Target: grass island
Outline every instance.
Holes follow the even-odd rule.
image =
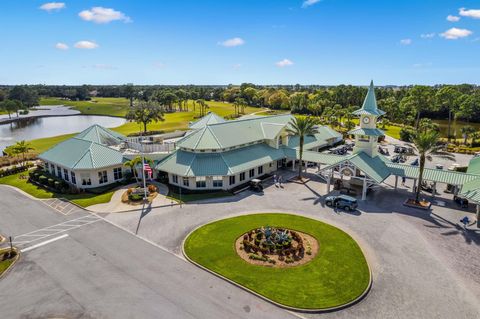
[[[367,291],[370,285],[371,277],[368,264],[358,244],[345,232],[335,227],[319,221],[297,215],[274,213],[264,213],[242,216],[216,221],[194,230],[186,239],[184,243],[184,253],[189,260],[248,289],[257,293],[272,301],[287,307],[320,311],[342,306],[355,301]],[[277,267],[273,264],[269,266],[250,263],[240,257],[235,246],[239,237],[261,227],[273,227],[307,234],[317,240],[319,246],[318,251],[307,263],[286,267]]]

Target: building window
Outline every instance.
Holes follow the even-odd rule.
[[[183,177],[182,180],[184,186],[189,187],[189,178],[187,177]]]
[[[203,177],[196,177],[196,187],[199,188],[205,188],[206,186],[206,177],[202,176]]]
[[[250,178],[254,177],[255,173],[255,169],[251,169],[249,172],[249,176]]]
[[[172,174],[172,182],[176,184],[178,184],[178,175]]]
[[[119,180],[123,178],[122,168],[114,168],[113,170],[114,176],[114,180]]]
[[[230,176],[229,179],[229,183],[230,185],[234,185],[235,183],[235,176]]]
[[[245,179],[245,172],[241,172],[243,173],[240,173],[239,178],[240,181],[244,181]]]
[[[100,171],[102,172],[98,172],[99,182],[99,184],[103,184],[107,182],[108,182],[107,171]]]
[[[264,174],[263,173],[263,166],[259,166],[258,169],[258,175]]]
[[[360,140],[358,141],[365,142],[369,142],[369,136],[365,135],[359,135],[358,139]]]
[[[74,172],[72,170],[71,175],[71,182],[74,184],[76,184],[76,176]]]
[[[91,185],[92,183],[91,184],[91,179],[89,174],[81,174],[82,185]]]
[[[221,176],[213,176],[213,187],[223,187],[223,177]]]
[[[279,144],[280,146],[283,145],[283,138],[281,137],[279,137]]]
[[[68,170],[66,169],[62,170],[64,171],[64,179],[67,181],[69,181],[69,177]]]
[[[62,172],[61,167],[57,166],[57,177],[62,178]]]

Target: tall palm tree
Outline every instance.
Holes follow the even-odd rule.
[[[464,144],[467,145],[467,141],[470,136],[476,131],[475,128],[469,125],[465,126],[464,125],[461,129],[461,132],[464,138]]]
[[[139,156],[136,157],[123,163],[124,166],[129,167],[132,173],[135,178],[137,185],[139,181],[136,168],[139,166],[138,165],[142,163],[142,158]]]
[[[34,150],[30,143],[29,143],[24,140],[17,142],[13,147],[13,149],[14,153],[18,154],[22,154],[22,166],[24,165],[26,160],[25,156],[29,151]]]
[[[137,185],[139,183],[139,179],[136,168],[140,165],[141,167],[142,163],[142,157],[140,156],[136,156],[136,157],[130,160],[123,163],[124,166],[129,167],[133,174],[136,180]],[[147,163],[151,166],[153,166],[153,160],[149,158],[145,157],[144,159],[146,164]]]
[[[303,160],[303,156],[304,140],[305,136],[312,135],[316,134],[318,132],[316,127],[316,121],[313,117],[308,116],[304,117],[296,117],[292,119],[289,123],[290,127],[287,128],[287,132],[299,136],[299,157],[298,180],[299,178],[301,181],[302,175]]]
[[[420,160],[419,167],[419,174],[417,187],[416,192],[415,200],[418,204],[420,195],[421,187],[423,180],[423,176],[425,165],[426,160],[431,161],[433,157],[437,157],[452,160],[456,157],[452,154],[442,150],[443,146],[438,143],[439,139],[439,132],[430,130],[421,130],[415,134],[413,138],[413,145],[409,145],[414,148],[419,155]]]

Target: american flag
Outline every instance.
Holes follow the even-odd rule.
[[[150,179],[152,176],[153,171],[149,164],[148,163],[144,163],[144,170],[147,174]]]

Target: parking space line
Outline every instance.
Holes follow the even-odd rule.
[[[59,236],[45,241],[29,247],[22,249],[21,252],[23,253],[34,249],[48,244],[61,239],[68,237],[68,234],[64,234],[64,235]]]

